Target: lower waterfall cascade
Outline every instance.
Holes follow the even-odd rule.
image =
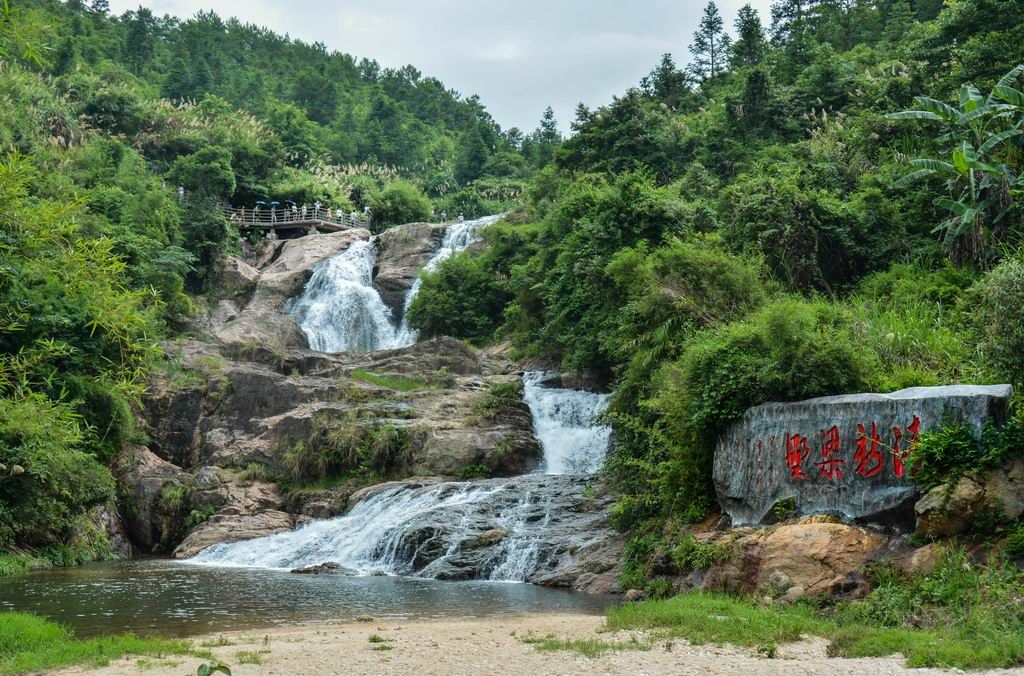
[[[249,541],[211,546],[189,562],[203,565],[292,569],[332,562],[357,575],[387,574],[453,580],[474,578],[522,583],[569,551],[576,551],[609,535],[600,513],[577,509],[584,491],[605,457],[611,429],[593,422],[607,404],[607,395],[543,387],[542,382],[551,378],[550,372],[527,372],[523,378],[538,437],[544,452],[544,463],[537,473],[506,479],[397,485],[363,499],[344,516],[314,522],[297,530]]]

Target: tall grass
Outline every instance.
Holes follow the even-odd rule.
[[[140,638],[129,634],[118,636],[88,639],[78,639],[68,630],[60,625],[29,614],[0,612],[0,674],[16,674],[53,669],[71,665],[83,665],[93,667],[102,667],[115,660],[131,655],[162,657],[169,655],[205,655],[200,652],[196,652],[189,641],[155,638]]]

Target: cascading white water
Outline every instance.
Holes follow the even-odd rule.
[[[390,488],[357,504],[348,515],[312,523],[298,530],[249,541],[212,546],[188,562],[211,566],[292,569],[333,561],[359,575],[388,574],[444,579],[485,579],[524,582],[542,563],[567,547],[581,547],[607,535],[597,514],[572,510],[586,484],[586,478],[533,476],[509,479]]]
[[[603,464],[611,429],[593,422],[607,407],[608,395],[542,386],[553,374],[543,372],[524,373],[525,398],[532,411],[536,433],[542,445],[545,461],[543,472],[510,479],[400,486],[385,490],[358,503],[347,516],[314,522],[296,531],[209,548],[190,561],[203,565],[289,569],[334,562],[358,574],[408,575],[442,579],[481,579],[521,582],[548,566],[569,547],[575,550],[607,535],[599,514],[576,508],[591,474]]]
[[[576,390],[545,387],[543,383],[557,374],[540,371],[523,374],[524,398],[532,413],[535,433],[543,448],[545,463],[543,471],[549,474],[588,474],[598,471],[603,464],[611,435],[611,427],[597,424],[594,420],[608,408],[609,395]]]
[[[422,271],[433,272],[445,260],[469,247],[480,239],[480,230],[500,220],[505,214],[484,217],[479,219],[452,224],[447,229],[441,246],[424,267]],[[407,317],[409,308],[420,290],[422,283],[421,279],[418,275],[406,295],[403,305],[403,315],[396,341],[398,345],[403,347],[415,344],[418,338],[417,333],[409,327]]]
[[[373,351],[398,347],[397,333],[390,311],[372,285],[377,253],[375,240],[354,242],[345,252],[317,264],[301,296],[290,303],[287,310],[294,318],[308,338],[311,348],[322,352]]]
[[[543,387],[553,374],[531,371],[523,376],[525,395],[544,454],[543,472],[511,479],[425,485],[406,485],[385,490],[359,503],[346,516],[314,522],[298,530],[248,541],[213,546],[192,559],[193,563],[216,566],[294,569],[332,561],[358,574],[410,575],[443,579],[483,578],[499,581],[526,581],[539,570],[550,567],[559,556],[607,536],[606,523],[600,513],[576,509],[590,475],[602,466],[612,430],[594,421],[607,408],[608,396],[583,391]],[[372,285],[376,256],[375,241],[355,242],[347,251],[318,265],[302,295],[289,308],[315,349],[327,352],[380,350],[410,345],[417,339],[404,320],[396,330],[390,312]],[[478,240],[479,230],[501,218],[493,216],[450,226],[441,247],[424,268],[432,271],[443,261]],[[405,297],[406,310],[421,288],[418,278]]]
[[[306,336],[312,349],[323,352],[372,351],[411,346],[417,342],[417,333],[408,326],[406,312],[421,288],[421,281],[418,276],[404,298],[403,314],[397,326],[392,314],[373,285],[373,273],[377,257],[376,240],[354,242],[346,251],[317,265],[301,296],[291,302],[285,310],[293,316]],[[441,246],[424,267],[425,271],[434,271],[442,261],[463,250],[478,240],[481,229],[499,220],[503,214],[449,225]]]

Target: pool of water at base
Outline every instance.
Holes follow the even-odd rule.
[[[368,615],[378,619],[454,619],[536,612],[601,613],[614,599],[525,584],[485,582],[444,582],[427,579],[387,577],[349,577],[337,575],[300,575],[281,571],[241,568],[213,568],[154,559],[91,564],[80,568],[51,570],[0,579],[0,609],[34,613],[69,626],[81,637],[127,632],[182,637],[208,633],[349,620]]]

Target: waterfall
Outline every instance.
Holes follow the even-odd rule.
[[[483,228],[496,222],[502,218],[504,214],[489,216],[474,220],[455,223],[449,226],[445,233],[443,241],[439,249],[423,268],[424,272],[433,272],[443,261],[464,250],[480,239],[480,232]],[[408,326],[407,314],[412,302],[418,294],[422,284],[421,276],[417,276],[406,295],[403,305],[403,314],[396,341],[398,345],[403,347],[415,344],[418,338],[417,333]]]
[[[286,310],[293,316],[308,339],[311,348],[320,352],[373,351],[398,347],[397,335],[390,311],[372,285],[377,253],[375,240],[354,242],[345,252],[317,264],[301,296],[290,303]]]
[[[470,579],[522,582],[539,570],[547,568],[565,551],[573,551],[609,535],[600,513],[576,510],[588,478],[534,475],[509,479],[399,486],[385,490],[360,502],[345,516],[314,522],[297,530],[248,541],[211,546],[188,563],[226,567],[252,567],[288,570],[332,561],[358,575],[387,574],[451,580]]]
[[[610,436],[610,428],[593,422],[607,407],[608,396],[584,391],[543,387],[554,374],[543,372],[524,373],[525,398],[533,415],[536,433],[543,448],[545,460],[543,472],[507,479],[427,484],[410,483],[384,489],[358,503],[346,516],[313,522],[297,530],[248,541],[213,546],[191,559],[192,563],[215,566],[294,569],[333,561],[357,575],[385,574],[450,580],[483,579],[520,583],[559,564],[567,554],[609,536],[602,512],[578,508],[592,477],[587,476],[602,466]]]
[[[312,349],[323,352],[366,352],[411,346],[417,342],[417,333],[408,326],[406,312],[421,288],[421,280],[418,276],[407,293],[403,305],[403,315],[397,323],[373,285],[373,274],[377,258],[376,240],[355,242],[344,252],[317,265],[301,296],[290,302],[286,309],[295,319],[306,336]],[[478,241],[481,229],[499,220],[503,214],[452,224],[447,228],[441,246],[424,267],[425,271],[434,271],[441,262]]]
[[[609,395],[576,390],[546,387],[542,384],[558,374],[536,371],[523,374],[524,398],[532,413],[535,433],[543,448],[545,464],[543,471],[549,474],[588,474],[598,471],[603,464],[611,435],[611,427],[595,424],[595,419],[608,408]]]

